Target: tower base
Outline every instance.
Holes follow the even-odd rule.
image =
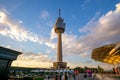
[[[65,62],[53,62],[53,65],[54,69],[63,69],[67,68],[67,63]]]

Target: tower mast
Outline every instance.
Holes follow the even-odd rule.
[[[62,62],[62,32],[63,34],[65,30],[65,26],[64,19],[63,20],[60,16],[61,16],[61,10],[59,9],[59,17],[58,17],[54,26],[54,30],[56,34],[57,32],[58,37],[57,50],[57,62],[54,62],[53,65],[55,68],[66,68],[66,62]]]

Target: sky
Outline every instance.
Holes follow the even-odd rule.
[[[95,67],[99,65],[102,67],[104,67],[108,68],[114,65],[110,65],[105,63],[99,62],[94,61],[91,57],[92,50],[96,48],[107,44],[114,43],[120,41],[120,0],[0,0],[0,46],[1,46],[22,52],[22,54],[18,56],[16,60],[12,62],[12,66],[26,67],[49,68],[53,66],[53,62],[56,62],[57,42],[57,35],[54,31],[54,25],[56,21],[56,20],[59,16],[58,12],[60,8],[61,10],[61,16],[66,24],[65,31],[62,35],[62,41],[63,57],[63,61],[68,63],[66,64],[71,68],[78,67],[82,67],[86,66],[91,67]]]

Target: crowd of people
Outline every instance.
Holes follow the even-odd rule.
[[[53,74],[53,77],[48,77],[49,79],[47,80],[78,80],[76,79],[80,78],[81,75],[82,79],[87,80],[89,78],[93,78],[94,77],[92,73],[92,70],[88,69],[84,72],[86,73],[82,73],[80,74],[78,70],[74,70],[74,72],[58,72]]]
[[[76,77],[75,73],[70,73],[64,72],[66,73],[61,73],[54,75],[54,80],[69,80],[67,79],[71,80],[69,79],[75,80],[75,76]]]

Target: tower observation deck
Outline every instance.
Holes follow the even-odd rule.
[[[67,63],[65,62],[63,62],[62,57],[62,32],[63,34],[65,30],[65,26],[64,19],[63,20],[60,16],[61,11],[59,8],[59,17],[58,17],[54,26],[54,30],[56,34],[57,32],[58,37],[57,50],[57,62],[55,62],[54,61],[53,66],[55,69],[60,69],[58,68],[62,69],[60,68],[66,68]]]

